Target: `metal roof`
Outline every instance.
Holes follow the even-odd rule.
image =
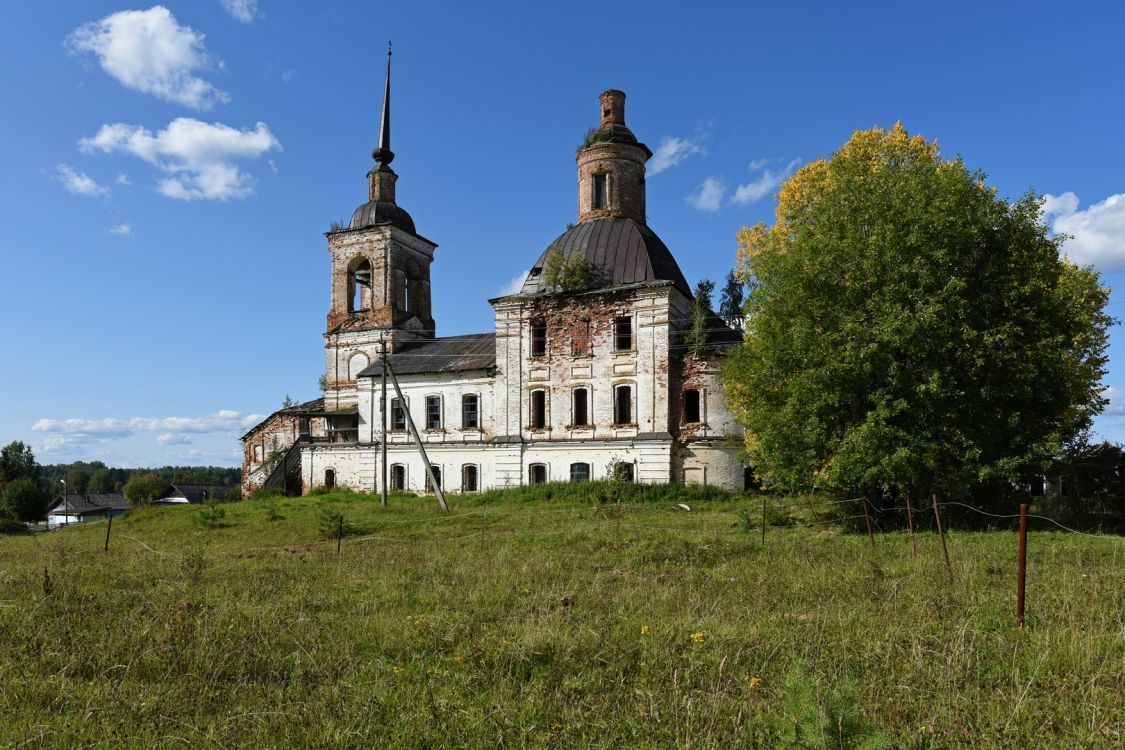
[[[495,364],[495,333],[483,333],[448,337],[404,343],[399,351],[389,356],[388,360],[396,375],[465,371],[492,368]],[[359,373],[360,377],[382,377],[381,363],[377,361]]]
[[[642,282],[668,281],[688,297],[692,296],[690,288],[673,256],[661,239],[646,225],[633,219],[616,217],[598,219],[582,222],[568,230],[555,240],[537,260],[520,291],[521,296],[549,292],[543,273],[548,257],[558,249],[568,258],[579,255],[583,257],[593,276],[591,288],[610,288]]]
[[[416,234],[414,221],[408,212],[389,201],[370,201],[357,208],[353,214],[349,225],[349,229],[358,229],[372,226],[387,225],[395,226],[412,234]]]
[[[102,512],[109,510],[127,510],[132,507],[120,493],[95,493],[86,495],[70,494],[58,497],[50,510],[50,514],[66,515],[88,514]]]

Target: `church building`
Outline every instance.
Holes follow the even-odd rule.
[[[629,482],[696,483],[742,490],[750,475],[741,458],[742,432],[726,405],[721,374],[724,354],[742,335],[713,316],[707,319],[705,345],[687,343],[694,303],[691,289],[671,252],[647,223],[644,167],[652,153],[625,124],[625,93],[610,89],[599,96],[600,123],[577,153],[578,221],[537,255],[519,292],[489,300],[496,314],[494,331],[440,338],[432,312],[430,271],[438,245],[418,232],[412,217],[397,202],[390,137],[390,58],[374,167],[368,173],[368,200],[354,211],[348,226],[327,232],[331,299],[325,335],[326,367],[323,398],[278,410],[244,435],[243,494],[269,486],[303,494],[314,488],[343,486],[362,492],[379,492],[385,475],[389,490],[422,493],[433,489],[407,416],[413,421],[436,480],[445,492],[468,492],[533,483],[603,479],[613,470]],[[385,416],[383,352],[402,392],[388,379]]]

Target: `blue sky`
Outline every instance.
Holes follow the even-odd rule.
[[[832,153],[857,129],[903,123],[985,171],[1002,196],[1048,193],[1053,226],[1072,235],[1070,254],[1101,269],[1108,284],[1119,286],[1125,261],[1125,144],[1121,136],[1124,12],[1113,4],[951,3],[412,3],[198,0],[164,3],[33,0],[9,6],[0,36],[0,95],[7,104],[0,120],[0,311],[4,325],[0,393],[0,441],[29,440],[42,462],[100,458],[113,465],[238,464],[241,427],[278,407],[285,395],[316,397],[328,300],[328,258],[323,231],[362,204],[375,141],[387,39],[394,39],[393,133],[399,204],[412,213],[420,233],[440,244],[432,271],[438,335],[491,330],[488,302],[523,272],[576,215],[574,148],[598,116],[597,94],[610,86],[628,92],[628,124],[658,155],[648,179],[649,222],[673,250],[689,280],[721,279],[733,263],[736,230],[772,215],[775,186],[797,164]],[[1125,441],[1125,355],[1121,330],[1115,327],[1108,384],[1115,402],[1097,424],[1100,435]],[[1125,298],[1114,292],[1111,311],[1120,316]]]

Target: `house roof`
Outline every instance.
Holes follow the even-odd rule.
[[[56,498],[49,512],[60,515],[89,514],[103,512],[110,510],[127,510],[132,507],[120,493],[95,493],[90,495],[68,494]]]
[[[278,415],[286,415],[319,414],[324,412],[324,397],[316,399],[280,409],[271,414],[249,430],[240,439],[245,440],[253,435]]]
[[[544,272],[549,255],[560,250],[566,258],[581,256],[591,273],[592,289],[606,289],[644,282],[663,281],[670,282],[687,297],[692,297],[691,290],[674,257],[660,238],[646,225],[631,218],[616,217],[596,219],[582,222],[564,232],[541,254],[529,273],[519,294],[528,295],[549,292]]]
[[[439,338],[423,341],[407,342],[395,353],[387,358],[396,375],[428,373],[455,372],[485,369],[495,366],[495,333],[481,333]],[[359,373],[360,377],[382,377],[381,363],[377,361]]]
[[[169,492],[165,493],[165,498],[176,497],[183,497],[191,503],[200,503],[208,499],[214,498],[222,500],[229,488],[224,486],[212,485],[173,483]]]

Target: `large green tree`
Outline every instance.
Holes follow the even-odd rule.
[[[1030,193],[1012,202],[997,197],[983,173],[942,157],[937,146],[897,126],[858,132],[829,159],[809,163],[781,187],[774,225],[759,224],[739,232],[739,271],[750,287],[744,345],[733,353],[727,375],[730,402],[747,431],[746,446],[752,462],[769,483],[793,490],[816,484],[850,490],[957,493],[988,479],[1011,479],[1048,461],[1105,406],[1100,384],[1106,362],[1107,328],[1113,321],[1104,311],[1108,294],[1095,271],[1061,258],[1061,238],[1050,237],[1041,217],[1041,199]]]
[[[125,498],[132,504],[147,504],[159,498],[170,486],[169,482],[158,473],[149,471],[150,472],[134,472],[124,486],[123,493]]]
[[[37,480],[26,477],[22,477],[6,484],[2,496],[2,505],[0,505],[0,518],[7,517],[23,522],[34,522],[46,519],[50,498],[49,494]]]

